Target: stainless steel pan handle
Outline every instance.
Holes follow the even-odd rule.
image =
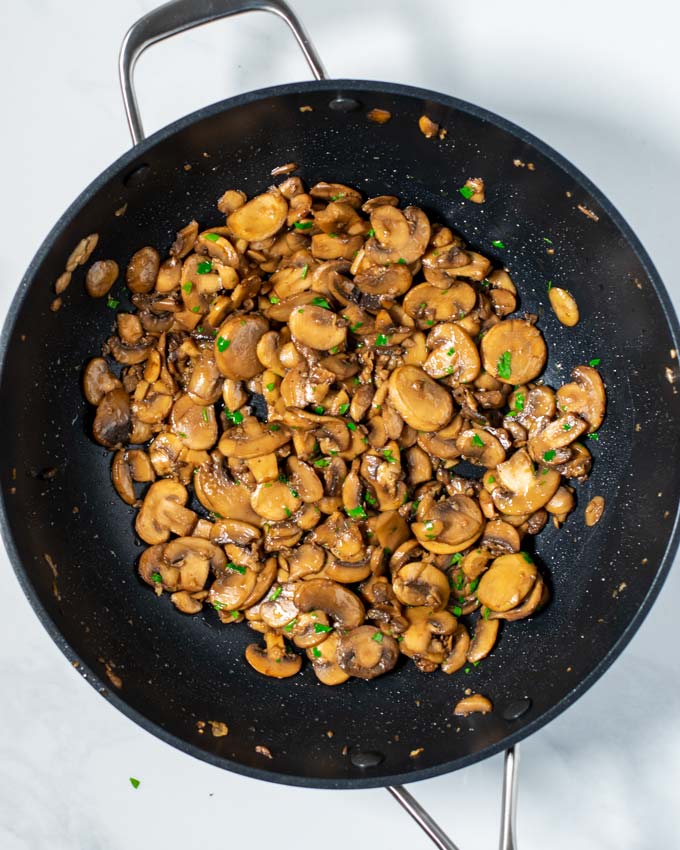
[[[133,76],[136,61],[148,47],[167,38],[195,27],[227,17],[251,11],[265,11],[274,14],[286,22],[298,44],[316,80],[327,78],[324,67],[304,28],[290,8],[281,0],[173,0],[148,13],[133,24],[124,37],[119,56],[119,75],[126,116],[134,146],[144,139],[144,132],[134,87]]]

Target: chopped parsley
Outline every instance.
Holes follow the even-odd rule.
[[[346,423],[347,427],[350,431],[356,431],[357,429],[357,424],[352,421],[350,421]]]
[[[238,425],[243,422],[244,416],[239,410],[232,412],[225,408],[225,416],[229,422],[230,422],[234,425]],[[272,425],[272,430],[274,427]]]
[[[345,193],[342,193],[342,192],[330,197],[332,198],[329,199],[333,202],[334,202],[344,197],[345,197]]]
[[[212,271],[212,261],[204,261],[197,264],[197,273],[203,275],[208,273]]]
[[[193,313],[197,313],[200,311],[200,307],[201,306],[197,305],[191,308]]]
[[[314,305],[322,307],[322,308],[330,310],[331,308],[329,302],[323,297],[318,296],[313,298],[311,303]]]
[[[337,354],[338,350],[338,346],[334,346],[333,348],[329,349],[329,352],[333,355]]]
[[[356,518],[363,519],[367,518],[367,514],[362,506],[358,506],[347,510],[347,514],[352,518]]]
[[[137,779],[133,777],[130,777],[129,780],[133,788],[137,790],[140,785],[140,780]]]
[[[279,585],[273,592],[269,597],[269,601],[276,601],[280,596],[282,592],[282,586]]]
[[[246,568],[233,562],[229,562],[227,565],[227,568],[235,571],[242,575],[246,574]]]
[[[313,462],[313,465],[318,468],[325,468],[329,466],[330,462],[331,461],[327,458],[321,458]]]
[[[372,640],[377,642],[380,643],[383,641],[383,633],[379,631],[376,631],[372,636]]]
[[[294,620],[290,622],[290,623],[283,627],[283,631],[287,633],[291,633],[293,629],[297,622],[296,618]]]
[[[187,434],[184,432],[178,431],[177,433],[182,439],[186,439],[187,438]]]
[[[599,432],[595,432],[588,435],[588,439],[598,441],[599,439]]]
[[[463,555],[459,552],[459,553],[454,554],[451,559],[450,564],[452,566],[459,564],[462,560],[463,559]]]
[[[455,606],[452,608],[452,612],[456,617],[460,617],[462,614],[462,608],[459,606]]]
[[[284,509],[286,517],[289,518],[292,516],[292,513],[290,509],[286,506],[284,506]]]
[[[398,264],[405,265],[407,264],[407,261],[403,258],[399,258],[397,262]]]
[[[543,237],[543,241],[551,245],[553,244],[552,240],[547,237]]]
[[[570,423],[566,422],[562,425],[563,430],[567,432],[571,430],[572,427]]]
[[[487,482],[490,484],[492,484],[496,482],[496,478],[494,476],[490,476],[487,478]]]
[[[218,601],[216,601],[212,603],[213,608],[218,611],[224,609],[224,604]]]
[[[265,388],[268,392],[272,392],[275,388],[275,384],[272,382],[273,383],[268,383]]]
[[[375,344],[378,346],[387,346],[389,343],[389,337],[386,335],[381,333],[377,335]]]
[[[503,241],[499,240],[493,240],[491,244],[492,244],[493,247],[503,249],[506,247]]]
[[[374,237],[375,235],[375,231],[372,227],[367,233],[366,236],[369,237]]]
[[[470,593],[474,593],[479,585],[480,579],[478,578],[472,581],[469,586],[469,591]]]
[[[316,646],[312,648],[312,654],[314,658],[321,658],[322,654],[320,650]]]
[[[497,364],[497,373],[500,378],[507,380],[510,378],[512,370],[511,363],[511,358],[512,356],[510,351],[505,351],[499,358]]]
[[[450,357],[454,355],[455,353],[455,348],[449,348],[446,353]]]
[[[325,412],[325,408],[324,407],[320,405],[316,405],[313,409],[314,411],[317,415],[321,415]]]
[[[363,322],[358,322],[355,324],[350,326],[349,330],[352,332],[356,332],[359,328],[363,326]]]
[[[163,583],[162,582],[162,577],[160,573],[158,572],[154,572],[151,577],[153,582],[157,584]]]
[[[546,288],[549,293],[552,288],[553,286],[552,280],[549,280]]]
[[[473,445],[481,447],[485,446],[484,442],[479,435],[475,433],[473,436],[471,441]]]
[[[350,406],[349,403],[344,403],[339,406],[339,414],[342,415],[346,414],[348,411]]]
[[[333,630],[330,626],[319,623],[314,623],[314,632],[317,634],[327,633]]]
[[[116,309],[119,305],[120,301],[116,299],[110,297],[107,299],[106,306],[110,309]]]
[[[274,423],[269,426],[271,431],[274,432],[276,432],[280,430],[280,426],[279,425]]]
[[[191,292],[193,287],[193,282],[189,281],[182,285],[182,290],[187,294]]]
[[[482,616],[484,620],[488,620],[491,612],[489,608],[487,607],[483,607],[482,610]]]
[[[555,457],[556,453],[556,451],[552,449],[547,451],[543,454],[543,460],[547,462],[548,462],[552,461]]]
[[[374,506],[378,504],[377,500],[376,500],[370,492],[367,492],[364,499],[365,503],[369,505],[370,506]]]
[[[202,417],[203,421],[207,423],[209,420],[208,412],[206,407],[202,407]]]
[[[466,185],[460,187],[458,191],[465,199],[470,199],[475,193],[474,189]]]
[[[275,295],[271,295],[269,299],[270,303],[274,305],[280,303],[280,298],[279,298]]]
[[[527,563],[532,564],[534,563],[533,560],[529,554],[525,551],[521,551],[520,553],[524,559]]]
[[[384,459],[389,463],[396,463],[397,461],[393,454],[392,449],[383,449],[382,451]]]
[[[594,358],[590,360],[588,365],[591,367],[595,367],[599,366],[601,362],[601,358]]]
[[[312,228],[313,224],[312,222],[294,222],[294,228],[298,230],[307,230]]]
[[[223,337],[218,337],[216,342],[217,348],[219,352],[223,352],[227,350],[231,343],[231,340]]]
[[[301,275],[301,279],[305,279],[308,273],[309,269],[309,264],[305,264],[302,269]]]

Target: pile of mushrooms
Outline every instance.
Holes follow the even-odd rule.
[[[548,351],[534,315],[517,315],[517,292],[510,275],[415,206],[400,207],[396,196],[364,198],[348,185],[320,182],[307,191],[299,177],[289,176],[253,199],[230,189],[217,202],[223,221],[204,230],[193,220],[178,232],[164,260],[154,247],[142,247],[128,262],[126,277],[132,308],[117,313],[114,332],[84,371],[84,394],[94,408],[93,439],[113,453],[112,481],[122,500],[137,509],[135,532],[148,546],[137,564],[141,579],[187,615],[211,606],[223,624],[245,622],[263,638],[247,647],[246,662],[263,675],[284,678],[299,672],[305,654],[321,682],[335,686],[352,677],[371,679],[392,669],[403,654],[424,671],[455,672],[486,657],[495,645],[501,622],[530,617],[546,603],[549,593],[537,565],[523,547],[550,520],[558,527],[576,506],[572,481],[588,477],[592,457],[581,439],[597,431],[605,414],[605,387],[594,366],[577,365],[569,383],[554,391],[540,381]]]

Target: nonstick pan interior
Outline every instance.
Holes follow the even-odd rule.
[[[674,531],[680,484],[680,402],[673,383],[677,327],[667,296],[641,246],[609,203],[574,168],[529,135],[483,111],[444,96],[382,83],[326,82],[286,86],[236,98],[201,111],[160,132],[113,165],[68,210],[31,263],[3,332],[0,389],[4,530],[19,579],[39,616],[61,648],[107,699],[155,734],[207,761],[260,778],[309,786],[356,787],[406,782],[451,770],[485,757],[541,726],[573,700],[606,668],[634,632],[660,586],[677,542]],[[254,637],[246,625],[223,627],[211,610],[192,618],[180,615],[166,598],[157,599],[137,578],[134,566],[141,549],[132,529],[133,511],[118,499],[109,482],[110,455],[89,439],[90,415],[79,388],[82,366],[111,331],[114,316],[102,300],[91,300],[83,290],[84,270],[77,271],[59,312],[51,313],[52,285],[79,238],[94,231],[102,236],[92,259],[114,258],[123,269],[132,253],[146,243],[167,251],[176,230],[194,216],[204,225],[221,220],[214,202],[227,187],[255,193],[269,185],[271,168],[293,160],[306,184],[325,178],[358,186],[366,195],[392,193],[463,233],[470,243],[508,267],[519,289],[521,310],[537,313],[551,353],[544,380],[553,387],[566,380],[572,367],[597,357],[608,388],[609,410],[598,441],[588,442],[596,462],[589,482],[577,487],[578,509],[560,531],[548,527],[535,541],[535,554],[551,585],[553,600],[539,616],[506,629],[494,654],[468,673],[423,675],[410,662],[385,678],[328,689],[307,669],[290,681],[263,679],[243,662],[243,649]],[[548,306],[546,287],[549,280],[572,291],[583,317],[573,330],[560,326]],[[461,720],[451,712],[467,687],[492,697],[495,713]],[[481,207],[466,202],[457,191],[468,176],[484,176],[488,200]],[[604,520],[589,530],[583,524],[583,508],[593,494],[606,497]],[[443,140],[426,140],[416,125],[423,111],[449,131]],[[200,733],[197,723],[209,719],[226,721],[231,732],[223,739]],[[365,115],[372,106],[390,110],[393,117],[385,126],[371,123]],[[129,304],[120,281],[112,293],[124,309]],[[338,91],[348,111],[336,109]],[[267,746],[271,760],[255,750]],[[598,221],[577,209],[581,203]]]

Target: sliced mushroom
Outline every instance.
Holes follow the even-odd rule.
[[[167,479],[152,483],[145,497],[135,522],[135,531],[146,543],[157,544],[167,541],[171,533],[183,536],[190,535],[197,521],[197,515],[192,511],[184,507],[188,499],[187,488],[172,480]]]
[[[477,663],[488,656],[494,647],[497,640],[499,629],[499,621],[490,617],[479,616],[476,622],[474,635],[467,651],[467,661],[471,663]]]
[[[590,366],[581,365],[574,368],[571,374],[574,382],[562,386],[557,391],[557,402],[561,411],[576,414],[588,423],[588,432],[592,433],[598,430],[604,418],[606,403],[606,394],[603,381],[596,369]]]
[[[396,368],[391,374],[389,380],[389,396],[390,402],[408,425],[417,430],[426,432],[437,431],[449,422],[453,413],[452,399],[446,389],[438,384],[420,368],[408,365]]]
[[[137,251],[130,260],[126,273],[126,283],[132,293],[147,293],[152,291],[155,285],[160,265],[160,257],[155,248],[148,246]]]
[[[411,528],[421,546],[430,551],[439,554],[453,554],[469,547],[482,533],[484,526],[484,517],[475,500],[465,495],[458,494],[434,503],[423,510],[418,511],[418,522],[413,523]]]
[[[281,521],[291,517],[301,506],[301,501],[295,490],[285,483],[277,481],[272,482],[268,481],[257,485],[251,496],[251,504],[255,512],[264,519],[274,522]]]
[[[374,207],[370,215],[371,226],[376,236],[369,238],[365,245],[366,256],[369,261],[376,264],[397,263],[402,260],[408,264],[418,260],[424,253],[430,238],[431,230],[429,221],[423,210],[412,206],[406,207],[403,211],[391,205]]]
[[[584,420],[573,414],[568,414],[548,424],[541,430],[529,439],[527,446],[530,454],[534,461],[541,463],[559,462],[569,457],[570,453],[564,458],[560,457],[561,451],[577,439],[587,430],[588,426]]]
[[[464,667],[467,662],[467,654],[470,644],[470,638],[467,628],[461,623],[459,623],[453,635],[451,648],[441,664],[441,670],[446,674],[451,675]]]
[[[187,395],[182,395],[175,402],[170,413],[170,428],[180,437],[187,448],[194,450],[203,450],[212,449],[217,439],[217,425],[213,405],[198,405]]]
[[[164,559],[170,566],[179,570],[179,576],[178,589],[193,593],[203,590],[211,571],[215,573],[222,571],[226,565],[227,559],[222,549],[205,539],[192,536],[175,538],[164,547]]]
[[[133,482],[148,482],[154,480],[155,474],[148,456],[143,450],[134,449],[134,450],[121,450],[117,451],[112,464],[112,481],[118,494],[125,503],[132,505],[136,504],[137,498],[134,489]]]
[[[254,377],[262,372],[264,368],[257,355],[257,346],[260,339],[269,329],[268,323],[262,316],[233,314],[220,327],[215,338],[215,362],[221,374],[233,380],[246,380]]]
[[[393,637],[384,634],[372,626],[359,626],[339,636],[336,655],[338,664],[342,670],[354,677],[370,680],[391,670],[396,664],[399,654],[399,645]]]
[[[446,575],[436,567],[422,561],[407,563],[394,574],[393,581],[394,592],[400,602],[406,605],[419,606],[428,606],[436,611],[445,608],[449,598],[449,585]]]
[[[518,606],[505,612],[492,612],[489,616],[489,622],[501,620],[510,621],[514,621],[527,618],[533,614],[548,601],[548,592],[544,582],[540,576],[538,576],[531,591]]]
[[[124,389],[119,386],[105,393],[98,404],[93,425],[93,437],[101,445],[110,449],[117,448],[128,443],[130,437],[131,421],[131,412],[129,398]]]
[[[245,655],[246,661],[259,673],[266,676],[276,678],[288,678],[298,673],[301,668],[302,661],[301,657],[287,650],[283,637],[272,632],[266,632],[265,637],[265,649],[257,644],[251,644],[246,648]]]
[[[474,381],[480,373],[481,363],[477,347],[468,333],[459,325],[452,323],[442,323],[434,327],[427,336],[427,347],[431,351],[423,365],[423,369],[433,378],[439,378],[448,377],[455,382],[464,384]]]
[[[597,524],[600,520],[603,514],[605,505],[605,499],[601,496],[594,496],[588,503],[585,510],[585,522],[586,526],[591,527]]]
[[[180,612],[191,615],[199,613],[202,609],[202,602],[195,598],[188,591],[178,591],[173,593],[172,593],[170,598],[173,604]]]
[[[208,600],[216,610],[235,611],[242,607],[251,596],[256,588],[259,574],[249,568],[230,561],[221,573],[213,583],[209,591]]]
[[[112,390],[121,387],[121,382],[111,372],[105,359],[101,357],[97,357],[90,360],[85,368],[83,375],[83,388],[84,394],[88,402],[93,405],[98,406],[106,394]]]
[[[492,491],[493,502],[501,512],[513,516],[531,514],[546,505],[554,495],[560,484],[560,474],[554,470],[545,468],[535,468],[526,449],[519,449],[506,461],[498,465],[494,474],[495,479]]]
[[[310,304],[293,311],[288,322],[293,337],[303,344],[317,350],[329,350],[344,343],[347,335],[346,323],[339,319],[337,315],[328,309]]]
[[[361,291],[369,295],[382,296],[393,298],[399,297],[405,294],[411,286],[412,276],[407,265],[398,263],[390,266],[380,265],[371,266],[355,276],[354,283]]]
[[[335,626],[341,629],[352,629],[360,626],[364,619],[365,611],[363,604],[357,595],[343,585],[327,579],[311,579],[300,584],[295,593],[295,604],[300,612],[305,613],[315,610],[320,610],[330,617]]]
[[[478,694],[473,694],[462,699],[457,703],[454,709],[454,714],[458,716],[468,716],[474,713],[486,714],[493,711],[493,706],[491,701],[485,696]]]
[[[88,270],[86,277],[85,286],[89,296],[95,298],[100,298],[106,296],[118,278],[119,270],[118,264],[112,260],[101,260],[94,263]]]
[[[337,664],[337,653],[339,638],[337,632],[331,632],[324,641],[306,651],[307,656],[311,662],[317,678],[325,685],[334,686],[345,682],[351,677]]]
[[[281,193],[275,188],[267,192],[257,196],[231,212],[227,219],[227,225],[236,238],[251,242],[261,241],[275,235],[285,223],[288,210],[288,203]]]
[[[442,610],[434,612],[429,607],[410,607],[405,612],[408,623],[408,627],[402,636],[403,640],[400,644],[400,649],[403,654],[413,659],[417,667],[424,672],[430,672],[446,660],[448,653],[448,642],[444,639],[453,634],[457,627],[457,619],[447,611]]]
[[[478,428],[473,428],[461,432],[456,441],[456,447],[462,457],[475,465],[479,465],[492,469],[505,460],[506,453],[499,439],[489,432]]]
[[[505,612],[517,606],[530,592],[538,575],[536,567],[531,558],[525,553],[502,555],[494,560],[490,568],[481,578],[477,591],[477,595],[482,605],[494,612]]]
[[[459,281],[447,281],[447,286],[443,288],[431,283],[425,283],[412,287],[403,299],[403,307],[406,314],[416,320],[419,328],[428,329],[436,322],[443,321],[449,322],[455,318],[461,319],[474,308],[478,297],[473,287],[467,283]]]
[[[482,362],[485,370],[502,382],[514,385],[524,384],[535,379],[543,370],[547,357],[547,348],[540,331],[533,325],[526,321],[518,319],[508,319],[494,325],[482,338],[481,347]]]

